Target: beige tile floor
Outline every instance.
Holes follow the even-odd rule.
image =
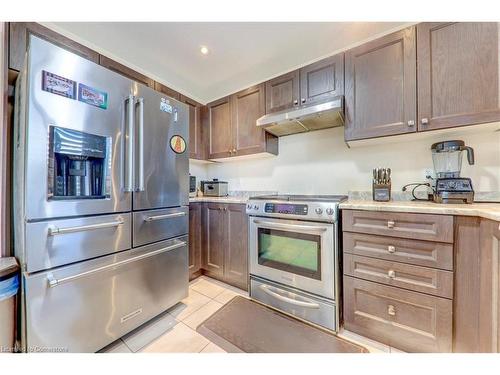
[[[202,322],[237,295],[248,297],[248,293],[244,291],[207,277],[203,276],[191,281],[189,288],[189,296],[171,309],[106,347],[100,352],[113,353],[132,353],[136,352],[153,353],[225,353],[225,351],[195,331],[196,327]],[[343,330],[338,335],[366,347],[372,353],[380,353],[401,352],[396,349],[392,349],[388,346],[347,331]]]

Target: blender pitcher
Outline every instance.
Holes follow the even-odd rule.
[[[462,162],[462,151],[467,151],[467,160],[470,165],[474,165],[474,152],[473,148],[466,146],[464,142],[460,140],[452,140],[435,143],[431,146],[433,163],[437,178],[456,178],[460,177],[460,174]]]

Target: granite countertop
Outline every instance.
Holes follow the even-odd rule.
[[[470,216],[476,216],[497,221],[500,221],[500,203],[483,203],[461,204],[441,204],[432,202],[418,201],[401,201],[377,202],[372,200],[356,199],[350,199],[340,204],[340,209],[350,209],[376,211],[401,212],[439,214]]]

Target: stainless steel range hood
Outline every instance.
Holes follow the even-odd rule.
[[[299,133],[340,126],[344,124],[344,97],[337,97],[323,102],[317,103],[266,115],[263,116],[256,121],[256,125],[263,128],[268,132],[279,137]]]

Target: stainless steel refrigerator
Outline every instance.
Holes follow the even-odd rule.
[[[31,35],[25,65],[17,81],[14,146],[14,194],[15,252],[22,266],[21,346],[26,351],[49,351],[92,352],[98,350],[169,308],[188,295],[188,133],[189,113],[186,105]]]

